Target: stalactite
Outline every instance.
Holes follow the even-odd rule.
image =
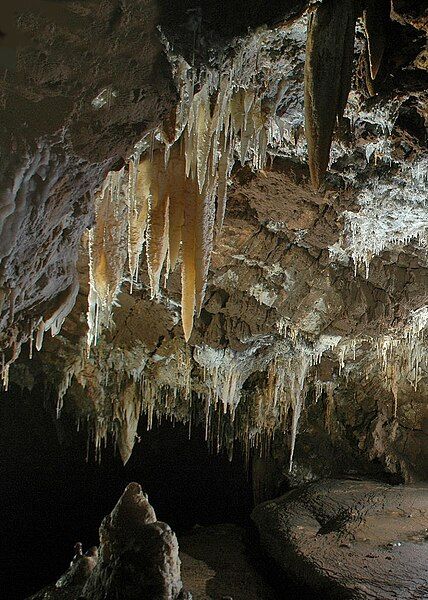
[[[197,183],[191,179],[187,179],[187,192],[185,201],[184,216],[182,259],[182,297],[181,301],[182,313],[182,322],[185,340],[189,340],[193,327],[193,320],[195,309],[196,277],[195,246],[196,241],[195,237],[196,225],[196,207],[198,194],[197,189]]]
[[[88,349],[96,343],[101,328],[110,326],[112,309],[118,295],[123,278],[128,246],[127,231],[127,202],[124,187],[124,168],[119,171],[109,173],[102,190],[95,200],[95,225],[89,232],[89,261],[90,289],[88,301]]]
[[[121,189],[118,199],[124,197],[127,208],[128,267],[132,286],[138,279],[138,266],[144,242],[152,297],[159,296],[162,270],[167,260],[166,273],[174,270],[182,250],[182,303],[183,325],[186,340],[190,338],[195,314],[199,315],[203,304],[215,231],[220,232],[225,212],[228,182],[236,157],[243,163],[250,162],[254,168],[259,169],[265,166],[271,120],[276,110],[275,102],[262,104],[260,83],[255,81],[253,76],[242,79],[242,63],[251,56],[257,61],[260,41],[249,49],[242,48],[230,62],[229,68],[222,73],[209,70],[198,72],[181,58],[171,54],[171,49],[165,40],[167,50],[180,92],[180,102],[176,112],[170,115],[160,129],[152,134],[151,151],[147,151],[147,139],[138,143],[127,164],[127,186],[123,185],[124,172],[120,171]],[[96,341],[99,330],[109,323],[115,295],[105,288],[110,271],[117,272],[109,264],[109,250],[96,241],[103,234],[109,236],[116,223],[106,213],[116,176],[110,172],[98,201],[95,226],[90,236],[90,286],[88,317],[89,330],[88,347]]]
[[[131,282],[132,283],[138,280],[138,270],[140,257],[145,239],[149,202],[150,190],[149,184],[150,180],[150,161],[147,155],[139,163],[139,156],[129,162],[129,177],[130,183],[128,195],[128,260]]]
[[[319,189],[328,166],[333,132],[336,121],[342,118],[350,90],[356,17],[355,0],[324,0],[309,17],[307,39],[305,69],[305,130],[308,147],[308,158],[312,184],[315,189]]]
[[[154,153],[151,164],[150,183],[149,212],[147,230],[147,237],[146,252],[151,291],[152,298],[157,297],[159,293],[160,279],[161,273],[168,251],[169,220],[169,198],[167,192],[167,185],[165,161],[163,152],[159,150]]]
[[[228,138],[227,134],[223,131],[220,138],[220,149],[221,156],[219,161],[218,174],[217,204],[216,217],[216,231],[218,235],[221,231],[225,214],[226,206],[228,179],[229,179],[233,163],[232,154],[233,156],[233,149]]]
[[[195,310],[198,317],[201,311],[205,294],[211,255],[213,245],[213,241],[215,214],[215,199],[213,185],[210,189],[206,189],[202,195],[196,198],[195,225]]]
[[[304,397],[304,389],[306,378],[310,364],[310,358],[303,352],[294,359],[294,364],[292,365],[291,376],[290,397],[291,395],[291,405],[293,412],[292,418],[290,448],[289,471],[292,472],[294,454],[299,422],[303,407]]]
[[[394,177],[388,183],[374,179],[358,197],[358,202],[362,210],[358,212],[345,211],[344,216],[345,223],[343,241],[343,251],[353,259],[356,275],[359,268],[363,267],[367,279],[369,275],[370,264],[373,257],[379,255],[382,251],[398,245],[406,245],[412,242],[419,245],[424,245],[428,231],[428,211],[426,205],[426,184],[424,180],[416,179],[403,187],[399,177]],[[425,164],[426,160],[419,159],[417,165]]]
[[[391,391],[394,402],[393,417],[397,417],[398,410],[399,392],[400,382],[405,381],[409,382],[416,391],[424,374],[428,368],[428,355],[425,345],[425,334],[428,328],[428,308],[425,306],[414,312],[400,334],[390,333],[380,336],[375,343],[377,355],[386,388]]]
[[[227,189],[227,183],[233,163],[233,139],[236,134],[245,135],[244,118],[236,124],[234,133],[230,118],[232,98],[237,94],[241,99],[246,95],[242,89],[235,93],[228,77],[223,77],[220,82],[219,87],[215,95],[216,101],[212,110],[209,83],[204,84],[199,92],[193,95],[189,110],[188,120],[183,131],[182,138],[172,146],[171,155],[166,168],[167,189],[164,194],[169,197],[169,215],[168,266],[170,271],[176,265],[179,251],[180,239],[183,243],[183,262],[182,271],[183,291],[182,295],[185,338],[190,338],[194,313],[199,314],[202,307],[209,267],[214,233],[214,220],[219,231],[223,220]],[[247,121],[252,118],[250,113],[251,103],[247,103]],[[150,244],[147,246],[150,273]],[[183,171],[183,161],[185,161],[185,171]],[[158,264],[163,264],[163,260],[159,260]]]
[[[188,192],[188,188],[187,179],[185,175],[185,158],[181,151],[180,143],[173,147],[177,150],[171,154],[168,165],[167,181],[169,198],[169,228],[168,251],[168,273],[174,270],[179,256],[180,246],[183,234],[182,230],[184,225],[186,196]]]
[[[327,431],[331,438],[334,436],[335,422],[335,407],[334,390],[335,386],[332,381],[328,381],[323,384],[326,394],[325,426]]]
[[[137,431],[141,410],[141,399],[139,396],[134,382],[130,382],[120,394],[118,401],[115,406],[115,417],[118,425],[117,438],[117,444],[123,464],[127,463],[130,457],[137,438]]]
[[[17,360],[20,354],[22,346],[22,340],[18,338],[18,334],[17,330],[11,341],[11,346],[12,352],[10,358],[7,360],[3,352],[2,356],[1,369],[0,374],[4,390],[7,392],[8,391],[10,376],[10,368],[13,363]]]
[[[210,153],[212,137],[212,131],[210,113],[210,98],[208,84],[205,84],[197,96],[198,100],[196,104],[196,111],[192,143],[196,144],[193,149],[196,172],[192,175],[198,180],[199,190],[202,194],[204,187],[208,169],[208,158]]]
[[[390,20],[391,4],[390,0],[368,0],[366,7],[363,13],[363,19],[367,40],[370,71],[370,76],[373,81],[376,79],[382,60],[387,41],[388,31]]]

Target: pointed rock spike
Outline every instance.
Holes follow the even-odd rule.
[[[390,20],[391,4],[391,0],[368,0],[366,9],[364,10],[363,19],[368,45],[368,51],[370,71],[370,75],[372,80],[376,79],[382,60],[387,40]]]
[[[350,89],[356,14],[354,0],[325,0],[309,17],[305,67],[305,129],[308,146],[308,158],[312,184],[315,189],[319,189],[328,166],[331,143],[336,119],[342,117]]]
[[[146,251],[152,298],[159,294],[160,276],[166,257],[168,248],[169,220],[169,200],[166,193],[164,159],[163,153],[158,151],[153,154],[152,174],[150,186],[149,215],[147,231],[147,244]]]
[[[182,322],[185,340],[188,342],[192,332],[195,307],[195,292],[196,280],[195,257],[195,239],[196,217],[196,199],[198,196],[198,184],[191,179],[186,179],[186,193],[184,213],[184,223],[182,241],[183,242],[182,253],[183,262],[182,267],[182,303],[181,301]]]
[[[172,272],[177,264],[182,236],[182,230],[184,223],[184,213],[185,201],[187,190],[186,191],[185,157],[181,154],[179,145],[177,144],[172,149],[167,175],[167,182],[169,199],[169,229],[168,252],[168,271]]]

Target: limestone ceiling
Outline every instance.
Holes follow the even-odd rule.
[[[323,43],[315,31],[322,14],[314,3],[292,2],[281,20],[275,11],[260,19],[263,10],[255,2],[251,32],[218,30],[214,15],[205,6],[175,15],[153,2],[136,2],[119,10],[114,0],[105,0],[94,21],[95,4],[75,2],[66,7],[71,19],[53,28],[56,16],[23,19],[21,27],[33,36],[32,46],[19,50],[16,73],[5,72],[2,109],[7,118],[0,143],[5,151],[2,166],[0,265],[1,336],[5,364],[14,362],[28,337],[41,349],[45,329],[59,335],[46,343],[30,369],[51,370],[61,407],[68,390],[79,415],[92,419],[97,444],[112,432],[126,461],[133,446],[140,411],[189,421],[196,397],[212,444],[223,444],[239,437],[248,446],[260,444],[275,431],[289,431],[292,451],[307,392],[326,398],[336,388],[340,398],[346,397],[347,382],[373,381],[383,413],[403,429],[425,430],[426,411],[427,242],[427,128],[426,17],[422,3],[394,3],[383,42],[368,36],[371,21],[361,13],[357,22],[354,49],[346,51],[351,88],[341,124],[330,141],[327,124],[312,116],[335,102],[344,89],[324,84],[322,103],[304,118],[304,78],[312,100]],[[315,56],[309,75],[304,73],[308,19]],[[411,459],[393,459],[393,467],[412,477]],[[225,406],[222,426],[211,423],[218,406]],[[342,6],[346,20],[356,5],[350,1]],[[333,80],[344,72],[328,64]],[[406,442],[397,434],[396,456]],[[329,36],[336,35],[339,23],[330,23]],[[335,108],[328,118],[334,121],[341,110]],[[328,137],[317,143],[319,129]],[[324,182],[326,155],[330,162]],[[89,293],[89,348],[87,327]]]

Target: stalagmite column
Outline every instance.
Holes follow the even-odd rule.
[[[182,589],[180,574],[180,560],[178,556],[178,545],[176,536],[167,524],[157,521],[155,512],[138,483],[130,483],[109,516],[105,517],[100,528],[100,559],[92,575],[84,587],[82,595],[89,600],[99,600],[107,598],[150,598],[158,600],[176,600]]]

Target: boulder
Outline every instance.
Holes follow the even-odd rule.
[[[258,528],[263,549],[273,559],[283,575],[310,587],[324,598],[334,599],[387,600],[428,599],[428,485],[393,486],[368,480],[327,480],[310,484],[294,490],[274,500],[261,504],[254,509],[252,517]]]

